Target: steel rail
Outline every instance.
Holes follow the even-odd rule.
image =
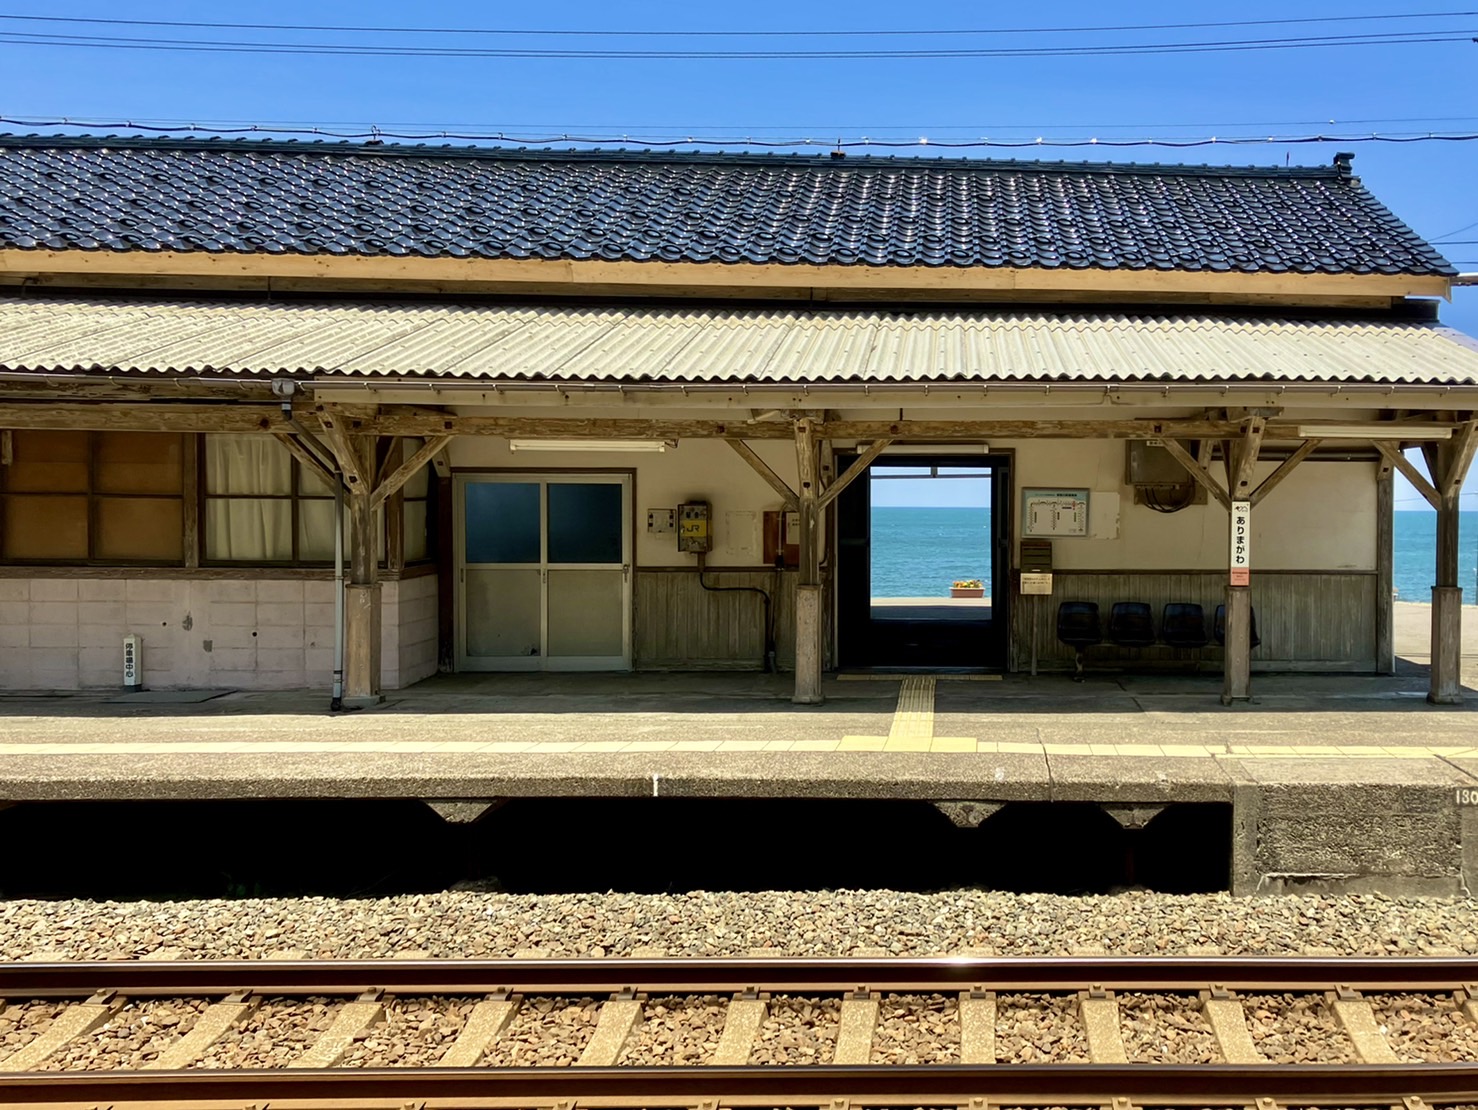
[[[0,963],[0,998],[82,998],[104,990],[128,996],[209,995],[243,991],[286,996],[343,995],[378,989],[397,994],[479,994],[505,990],[544,994],[613,993],[626,989],[665,993],[706,993],[757,990],[793,993],[833,993],[859,990],[919,992],[973,989],[1059,991],[1097,986],[1121,990],[1196,991],[1213,985],[1241,991],[1321,991],[1344,985],[1357,990],[1449,991],[1478,983],[1478,958],[1466,957],[1124,957],[902,958],[801,958],[445,960],[237,960],[42,962]]]
[[[1032,1065],[994,1065],[655,1067],[436,1068],[213,1071],[0,1073],[0,1106],[106,1106],[115,1109],[152,1106],[269,1106],[273,1109],[351,1105],[358,1108],[424,1106],[447,1110],[483,1107],[550,1107],[559,1102],[591,1109],[695,1107],[702,1103],[732,1107],[827,1107],[842,1099],[871,1107],[968,1106],[974,1099],[1005,1106],[1101,1106],[1121,1097],[1138,1106],[1246,1107],[1263,1098],[1294,1105],[1391,1106],[1413,1097],[1432,1103],[1472,1102],[1478,1095],[1478,1064],[1355,1065]]]

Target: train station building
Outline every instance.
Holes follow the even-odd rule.
[[[1456,271],[1367,192],[1344,155],[1326,168],[1240,168],[327,145],[314,143],[10,137],[0,141],[0,427],[0,581],[7,613],[0,687],[67,690],[119,685],[128,648],[134,681],[156,687],[327,688],[341,657],[345,698],[365,702],[439,672],[789,669],[798,703],[818,701],[823,671],[933,668],[1034,673],[1094,664],[1222,668],[1225,700],[1246,697],[1254,670],[1389,673],[1392,648],[1392,472],[1401,469],[1437,511],[1430,697],[1458,700],[1457,494],[1477,446],[1478,346],[1436,320]],[[978,476],[991,486],[990,576],[977,606],[880,606],[870,586],[870,504],[883,474]],[[1062,627],[1062,602],[1096,603],[1100,626],[1076,637]],[[1111,627],[1118,602],[1152,620],[1146,638]],[[1165,634],[1166,606],[1197,615],[1189,639]]]

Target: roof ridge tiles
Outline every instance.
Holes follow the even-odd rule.
[[[931,153],[859,154],[848,150],[843,158],[833,157],[833,150],[818,144],[813,151],[682,150],[658,147],[606,148],[409,143],[320,139],[103,135],[55,135],[0,133],[0,149],[123,149],[165,151],[228,151],[397,158],[439,158],[460,160],[649,163],[669,161],[691,164],[810,166],[836,172],[858,167],[1006,170],[1016,169],[1037,174],[1083,174],[1175,176],[1258,176],[1355,180],[1334,165],[1298,166],[1139,162],[1104,162],[1014,158],[943,156]]]

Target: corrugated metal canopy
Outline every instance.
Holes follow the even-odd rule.
[[[651,383],[1164,382],[1325,382],[1478,385],[1478,343],[1435,324],[1408,321],[1251,319],[1207,315],[1060,314],[1044,312],[973,312],[805,311],[774,309],[501,306],[391,303],[202,302],[0,298],[0,369],[11,372],[261,376],[284,374],[383,379],[424,377],[486,381]]]

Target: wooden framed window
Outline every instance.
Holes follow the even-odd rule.
[[[314,473],[301,466],[277,439],[261,435],[207,434],[204,438],[204,465],[202,530],[205,560],[214,563],[276,564],[332,562],[334,548],[334,505],[332,489]]]
[[[188,437],[179,434],[131,432],[13,431],[9,464],[0,466],[0,560],[9,563],[50,563],[96,565],[179,565],[184,562],[185,470],[190,453]]]

